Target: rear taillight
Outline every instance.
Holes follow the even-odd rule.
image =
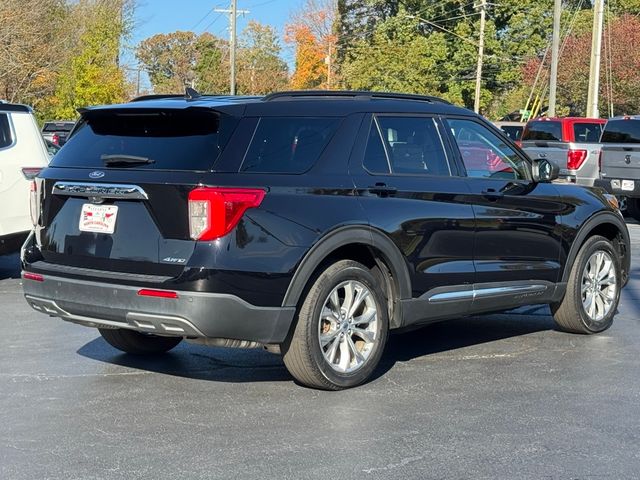
[[[39,221],[39,206],[38,185],[35,179],[30,182],[30,216],[33,226],[37,226]]]
[[[582,166],[585,161],[587,157],[587,150],[569,150],[567,156],[567,169],[572,170],[578,170]]]
[[[520,140],[516,140],[515,143],[518,147],[522,148],[522,141]]]
[[[258,207],[261,203],[265,195],[265,191],[261,189],[229,188],[217,188],[201,187],[189,192],[189,221],[191,238],[204,241],[217,239],[229,233],[238,223],[247,209]]]
[[[55,144],[55,145],[59,145],[60,139],[59,135],[57,134],[53,134],[51,138],[51,142]]]
[[[23,176],[28,180],[32,180],[42,171],[42,167],[25,167],[21,169]]]

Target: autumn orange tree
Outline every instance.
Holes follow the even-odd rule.
[[[335,65],[335,58],[337,38],[334,27],[336,17],[337,5],[336,0],[306,0],[298,10],[292,14],[290,22],[285,26],[285,41],[295,47],[295,69],[291,79],[291,87],[295,89],[333,88],[336,84]]]

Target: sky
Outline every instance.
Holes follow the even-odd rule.
[[[212,11],[216,8],[230,9],[230,0],[140,0],[137,4],[135,16],[135,24],[132,41],[133,45],[157,33],[167,33],[179,30],[193,31],[200,34],[206,31],[220,37],[228,38],[229,32],[229,15]],[[296,9],[303,2],[294,0],[238,0],[238,9],[248,10],[251,12],[238,18],[237,28],[239,34],[250,20],[255,20],[275,27],[282,39],[284,24],[288,21],[291,11]],[[283,58],[291,65],[293,57],[293,50],[282,42]],[[131,54],[130,64],[134,64],[135,60]]]

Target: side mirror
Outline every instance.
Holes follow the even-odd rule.
[[[551,182],[559,177],[559,166],[554,162],[547,159],[536,159],[532,161],[532,168],[533,180],[537,182]]]

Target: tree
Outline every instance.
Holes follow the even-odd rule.
[[[52,115],[58,118],[75,119],[77,108],[95,104],[109,104],[125,101],[127,97],[127,87],[124,73],[119,64],[121,42],[127,27],[127,12],[125,3],[102,0],[91,1],[80,1],[75,7],[73,14],[77,22],[84,27],[77,44],[71,50],[71,56],[58,75],[56,85],[55,94],[49,101]]]
[[[337,8],[337,0],[306,0],[300,9],[293,14],[290,21],[285,28],[285,41],[293,45],[296,50],[295,70],[291,79],[291,86],[295,89],[318,88],[332,88],[335,84],[335,66],[338,37],[335,32],[335,27]]]
[[[276,33],[272,27],[250,21],[241,36],[238,63],[238,92],[244,94],[264,94],[285,88],[288,81],[288,71],[287,66],[280,56],[281,48]]]

